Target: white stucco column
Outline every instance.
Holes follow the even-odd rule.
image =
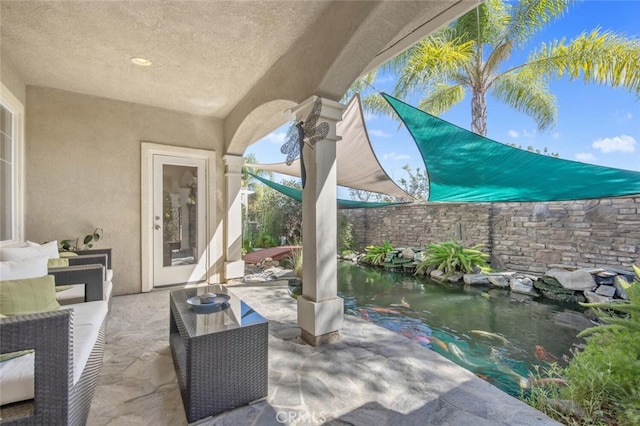
[[[225,165],[226,197],[226,204],[227,210],[225,224],[225,280],[244,276],[244,262],[242,259],[242,220],[241,197],[241,184],[242,168],[244,164],[244,157],[236,155],[226,155],[222,157]]]
[[[341,139],[336,133],[336,123],[340,121],[345,106],[334,101],[323,99],[321,115],[317,123],[327,122],[330,127],[328,136],[311,147],[304,146],[304,160],[306,168],[306,184],[303,190],[303,294],[297,298],[298,316],[298,324],[302,330],[302,338],[309,343],[315,345],[332,342],[339,338],[339,331],[342,326],[344,313],[343,300],[337,296],[337,226],[336,173],[336,142]],[[316,98],[312,97],[291,112],[305,120]]]

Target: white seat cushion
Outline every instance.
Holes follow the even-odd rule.
[[[70,288],[56,293],[56,299],[60,302],[65,302],[69,303],[74,302],[80,303],[84,301],[84,295],[85,293],[84,284],[77,284]],[[113,286],[111,281],[105,281],[103,288],[103,300],[109,301],[112,293]]]
[[[92,350],[97,340],[100,328],[107,314],[108,306],[106,301],[95,301],[65,306],[63,309],[74,309],[73,353],[74,357],[73,368],[73,385],[77,383],[86,365]],[[29,354],[0,363],[0,405],[34,398],[34,354]]]

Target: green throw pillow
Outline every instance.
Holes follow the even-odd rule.
[[[78,256],[78,254],[74,252],[60,252],[59,255],[60,258],[66,258]]]
[[[47,275],[42,277],[25,279],[0,281],[0,314],[10,316],[43,312],[58,310],[60,306],[56,299],[54,276]]]
[[[48,268],[52,268],[67,267],[69,266],[69,259],[67,258],[49,258],[48,261],[48,265],[47,263]]]
[[[26,355],[33,352],[33,350],[22,350],[22,351],[0,354],[0,362],[6,361],[21,356]],[[6,315],[4,315],[0,314],[0,318],[6,318]]]

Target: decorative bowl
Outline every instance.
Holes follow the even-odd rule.
[[[199,297],[201,304],[211,304],[215,303],[217,295],[213,293],[204,293],[200,295],[199,296]]]

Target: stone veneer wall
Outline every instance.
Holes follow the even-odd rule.
[[[373,209],[344,210],[339,212],[348,217],[353,227],[353,233],[361,250],[368,244],[379,244],[383,241],[388,241],[395,247],[422,247],[431,242],[442,242],[453,238],[467,246],[483,244],[491,255],[492,265],[496,268],[535,273],[542,273],[549,269],[549,265],[561,263],[583,267],[618,266],[628,268],[633,264],[640,264],[640,196],[632,197],[560,202],[530,203],[467,203],[421,204]]]

